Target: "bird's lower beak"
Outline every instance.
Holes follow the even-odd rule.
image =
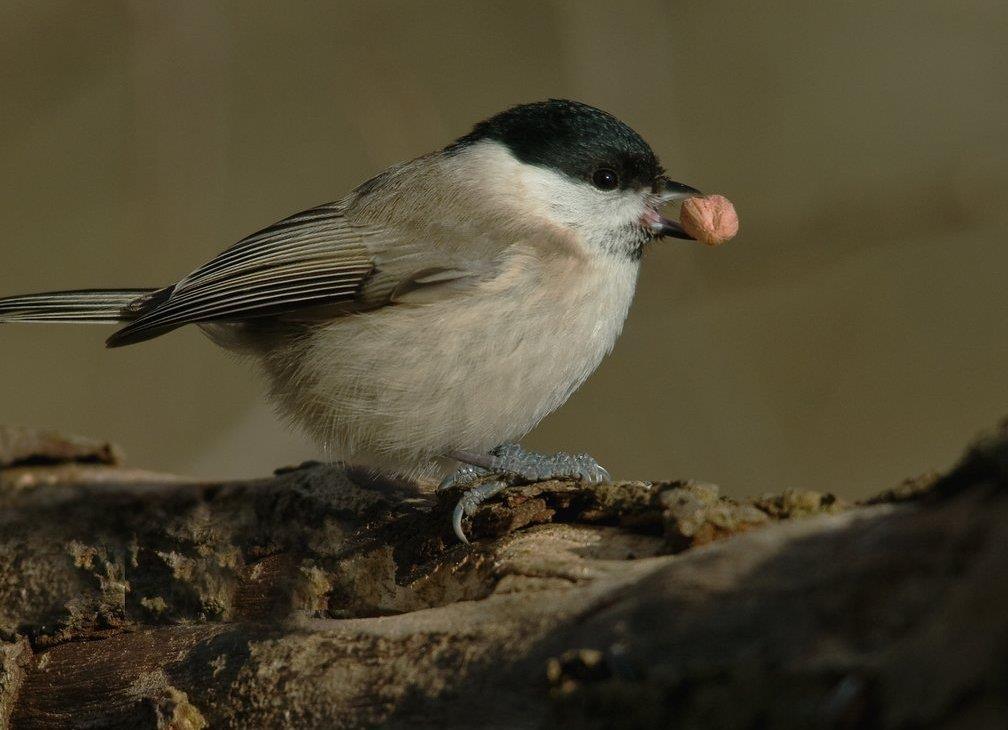
[[[667,236],[687,240],[695,240],[692,236],[687,233],[678,222],[670,220],[660,215],[657,225],[652,225],[652,230],[657,238],[662,238]]]
[[[703,196],[700,191],[685,184],[673,181],[663,176],[658,178],[655,192],[663,204],[695,196]],[[649,222],[655,237],[671,237],[689,240],[696,240],[686,232],[678,222],[666,218],[656,211],[653,218]]]

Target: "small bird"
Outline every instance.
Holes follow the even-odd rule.
[[[613,348],[632,302],[643,252],[657,237],[693,238],[659,211],[667,202],[700,193],[666,177],[656,155],[640,135],[611,114],[577,101],[552,100],[516,106],[475,125],[471,132],[442,149],[386,169],[339,200],[295,214],[240,241],[177,282],[164,288],[51,292],[0,299],[0,322],[63,322],[123,324],[106,342],[110,348],[142,342],[188,324],[197,324],[216,344],[258,360],[279,413],[306,428],[333,460],[409,478],[443,478],[442,485],[477,484],[460,499],[453,520],[455,533],[466,542],[460,522],[483,500],[515,481],[565,477],[600,482],[610,475],[588,455],[541,455],[523,451],[516,442],[568,399]],[[488,474],[506,475],[510,480],[485,481]]]

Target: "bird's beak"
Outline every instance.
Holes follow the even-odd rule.
[[[703,196],[700,191],[688,185],[674,181],[661,175],[657,180],[655,192],[662,204],[683,199],[694,196]],[[657,238],[666,236],[688,240],[696,240],[687,233],[678,222],[666,218],[655,211],[655,218],[650,222],[652,230]]]
[[[682,183],[671,180],[664,176],[660,176],[656,182],[656,192],[664,204],[673,201],[695,196],[703,196],[702,192],[692,187]]]

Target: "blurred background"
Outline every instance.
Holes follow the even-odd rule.
[[[0,287],[2,294],[69,288],[161,285],[173,281],[244,235],[295,211],[334,199],[385,166],[433,149],[468,131],[472,123],[515,103],[551,97],[574,97],[615,113],[650,141],[674,179],[732,198],[740,212],[744,234],[722,250],[669,242],[653,247],[646,259],[636,303],[616,351],[565,407],[542,424],[525,443],[543,450],[590,451],[619,478],[698,478],[738,496],[797,486],[859,497],[954,460],[970,437],[1008,413],[1008,50],[1008,5],[1001,1],[719,2],[268,2],[1,0],[0,10]],[[274,419],[252,367],[216,349],[193,327],[132,348],[108,351],[101,345],[110,328],[35,325],[0,328],[0,422],[51,427],[113,439],[138,466],[209,477],[253,476],[318,454],[312,444]]]

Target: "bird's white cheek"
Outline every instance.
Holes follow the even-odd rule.
[[[631,231],[639,226],[646,209],[639,195],[630,193],[608,194],[596,190],[597,194],[594,201],[583,209],[578,216],[572,219],[572,226],[576,228],[581,236],[590,246],[611,250],[615,244],[617,249],[621,246],[619,242]]]

